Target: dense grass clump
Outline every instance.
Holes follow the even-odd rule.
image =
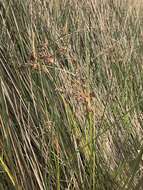
[[[120,189],[135,190],[143,189],[143,161],[142,157],[143,151],[142,137],[143,117],[143,10],[139,1],[122,0],[35,0],[6,0],[0,2],[0,190],[7,190],[89,190],[116,190]]]

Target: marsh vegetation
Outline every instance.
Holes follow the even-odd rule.
[[[143,150],[142,138],[143,134],[143,19],[143,10],[138,1],[106,0],[35,0],[5,0],[0,3],[0,190],[7,190],[112,190],[136,190],[143,189],[143,162],[142,158]]]

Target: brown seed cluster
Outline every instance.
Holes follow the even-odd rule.
[[[55,62],[54,54],[53,56],[50,52],[49,54],[48,45],[49,44],[45,43],[43,44],[38,48],[34,51],[31,52],[28,59],[28,65],[30,65],[32,69],[37,70],[38,68],[38,70],[42,68],[42,65],[53,65]]]
[[[35,70],[39,69],[38,70],[43,68],[43,64],[44,66],[44,68],[48,66],[51,66],[49,67],[56,65],[61,68],[63,68],[63,62],[64,60],[68,61],[69,66],[70,64],[74,66],[75,67],[77,67],[77,61],[73,52],[69,51],[67,47],[68,46],[64,44],[62,47],[62,45],[58,46],[54,52],[55,53],[51,52],[51,47],[50,49],[48,42],[41,44],[36,48],[35,46],[29,55],[28,57],[27,64],[28,62],[27,66],[29,66],[33,69]]]

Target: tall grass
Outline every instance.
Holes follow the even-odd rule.
[[[89,189],[98,190],[116,190],[120,189],[135,190],[143,189],[142,181],[143,177],[142,165],[143,143],[142,145],[143,107],[143,20],[142,8],[138,1],[104,0],[50,0],[25,1],[19,0],[0,1],[0,189],[9,190],[53,190],[83,190]]]

